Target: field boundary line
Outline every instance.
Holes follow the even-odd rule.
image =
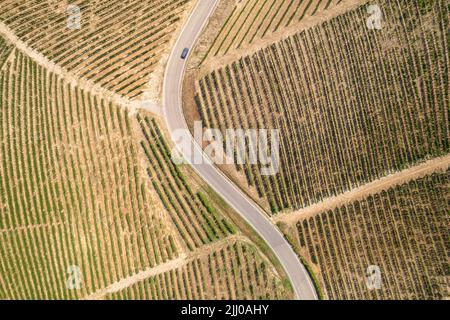
[[[54,73],[62,78],[73,87],[77,86],[81,89],[101,98],[109,100],[133,113],[135,112],[137,108],[142,108],[142,104],[141,101],[132,101],[127,98],[115,93],[92,81],[76,75],[76,73],[69,71],[50,60],[41,53],[27,45],[27,44],[17,37],[17,36],[4,22],[0,21],[0,35],[4,36],[15,48],[25,54],[33,60],[39,65],[43,67],[48,71]],[[151,108],[144,108],[153,113]]]
[[[180,268],[192,261],[196,259],[209,254],[219,249],[238,241],[248,243],[252,243],[245,237],[238,235],[232,235],[215,242],[202,246],[191,252],[181,254],[178,258],[173,259],[154,267],[148,268],[128,277],[122,279],[85,297],[81,298],[83,300],[99,300],[108,294],[115,293],[151,277],[176,269]],[[260,254],[262,258],[266,259],[261,252]]]
[[[274,222],[281,222],[289,224],[293,224],[302,218],[313,216],[322,212],[335,209],[341,206],[355,201],[364,199],[371,195],[385,191],[392,187],[400,185],[423,177],[432,173],[447,170],[450,166],[450,153],[444,156],[435,158],[408,168],[404,170],[393,173],[333,197],[327,198],[320,202],[302,209],[292,212],[282,213],[272,218]]]
[[[45,223],[39,224],[35,224],[23,226],[19,226],[1,229],[0,230],[0,234],[16,232],[18,232],[26,230],[31,230],[39,228],[48,228],[57,227],[61,225],[67,225],[67,221],[58,221],[56,222]]]
[[[186,258],[186,254],[182,254],[177,258],[164,263],[154,267],[138,272],[138,273],[126,278],[124,278],[110,285],[103,289],[101,289],[90,295],[81,299],[83,300],[97,300],[101,299],[108,294],[117,292],[139,282],[151,277],[183,266],[187,264],[190,260]]]

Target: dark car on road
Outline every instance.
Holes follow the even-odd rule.
[[[189,49],[188,48],[184,48],[181,55],[181,58],[184,59],[186,58],[189,52]]]

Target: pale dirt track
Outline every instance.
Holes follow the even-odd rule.
[[[205,246],[201,247],[193,252],[180,254],[178,258],[166,262],[151,268],[146,269],[128,277],[122,279],[110,285],[103,289],[99,290],[92,294],[83,298],[83,300],[96,300],[103,299],[106,295],[120,291],[139,282],[149,278],[175,269],[179,269],[195,259],[206,256],[220,249],[237,241],[249,243],[248,239],[238,235],[239,236],[231,236]],[[268,261],[266,257],[262,256],[264,260]]]
[[[299,260],[295,253],[283,236],[263,212],[209,162],[205,162],[202,166],[193,166],[195,171],[235,209],[249,222],[273,250],[279,259],[291,281],[297,298],[306,299],[318,299],[313,285],[306,270]],[[214,9],[219,0],[200,0],[195,8],[183,30],[174,48],[175,56],[171,55],[165,75],[164,84],[164,93],[166,117],[170,129],[186,128],[181,105],[181,86],[186,60],[180,63],[178,55],[183,47],[192,47]],[[108,99],[132,112],[141,107],[142,102],[132,101],[106,89],[91,81],[84,79],[49,60],[41,53],[33,49],[20,39],[4,23],[0,22],[0,35],[4,36],[18,50],[29,57],[42,67],[62,78],[69,84],[99,97]],[[105,294],[117,291],[141,280],[180,266],[188,262],[187,256],[180,256],[179,258],[147,270],[142,271],[137,274],[121,280],[85,298],[90,299],[102,298]]]
[[[289,224],[296,223],[299,219],[312,216],[328,210],[332,210],[343,205],[359,200],[364,199],[371,195],[387,190],[392,187],[403,184],[416,179],[420,178],[438,171],[446,171],[450,166],[450,155],[445,155],[447,156],[432,159],[416,166],[411,167],[399,172],[394,173],[334,197],[329,198],[319,203],[294,212],[279,214],[272,219],[276,222],[283,222]]]

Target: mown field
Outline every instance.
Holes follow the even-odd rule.
[[[308,264],[315,270],[323,291],[328,299],[440,299],[449,298],[450,265],[449,261],[450,243],[450,226],[449,222],[450,202],[450,170],[430,175],[367,197],[366,199],[306,218],[301,218],[295,223],[286,228],[286,232]],[[379,266],[381,273],[381,288],[369,290],[367,283],[367,268],[371,265]]]
[[[225,251],[235,260],[220,260],[219,251],[209,267],[201,261],[203,276],[193,285],[208,286],[209,279],[220,279],[213,289],[235,297],[262,298],[272,294],[277,297],[292,297],[282,277],[260,252],[225,215],[225,209],[217,206],[203,190],[200,183],[189,183],[195,176],[185,168],[178,168],[168,159],[169,149],[162,130],[156,121],[146,116],[132,115],[124,106],[113,103],[109,98],[90,93],[38,64],[0,36],[0,299],[76,299],[97,296],[104,297],[103,290],[115,284],[129,281],[138,274],[189,257],[218,242],[236,238],[245,238],[246,248],[232,246]],[[236,281],[243,282],[242,287],[227,287],[228,283],[217,272],[224,272],[216,264],[232,263],[239,276]],[[80,288],[70,288],[76,274],[71,266],[80,268]],[[186,280],[180,271],[170,270],[169,274],[179,278],[175,282]],[[149,291],[133,298],[151,298],[154,294]],[[212,297],[214,293],[208,292],[198,297]],[[167,283],[169,290],[178,290]],[[165,290],[159,298],[175,296],[165,296]]]
[[[449,9],[446,1],[417,2],[398,0],[378,2],[383,12],[382,30],[370,30],[366,25],[368,16],[365,5],[295,35],[201,76],[195,83],[195,104],[199,115],[205,126],[225,130],[229,128],[276,128],[280,130],[280,172],[273,176],[261,176],[257,166],[236,166],[236,171],[246,177],[242,189],[254,188],[260,198],[265,199],[267,210],[273,213],[302,208],[430,158],[449,153],[449,83],[448,79],[449,53],[448,23]]]
[[[81,29],[71,29],[67,27],[69,16],[67,10],[67,3],[58,1],[36,0],[0,0],[0,21],[13,30],[17,37],[55,63],[83,78],[88,79],[109,90],[132,99],[140,97],[149,80],[149,74],[155,70],[162,56],[168,52],[170,42],[190,4],[190,0],[145,0],[71,1],[70,5],[78,5],[81,15]]]

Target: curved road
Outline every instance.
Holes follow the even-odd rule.
[[[193,142],[193,137],[189,134],[188,136],[198,156],[203,157],[201,163],[190,161],[190,155],[186,154],[183,155],[198,174],[253,227],[273,250],[284,268],[293,286],[297,299],[305,299],[309,300],[318,299],[315,290],[307,271],[301,263],[293,250],[280,232],[261,210],[250,200],[226,177],[219,171],[203,153],[197,143]],[[189,132],[183,113],[181,100],[182,92],[182,82],[186,65],[186,60],[181,59],[181,54],[184,48],[192,49],[197,39],[215,8],[219,0],[199,0],[182,31],[170,55],[166,69],[163,88],[163,111],[172,139],[177,145],[177,130],[183,129]]]

